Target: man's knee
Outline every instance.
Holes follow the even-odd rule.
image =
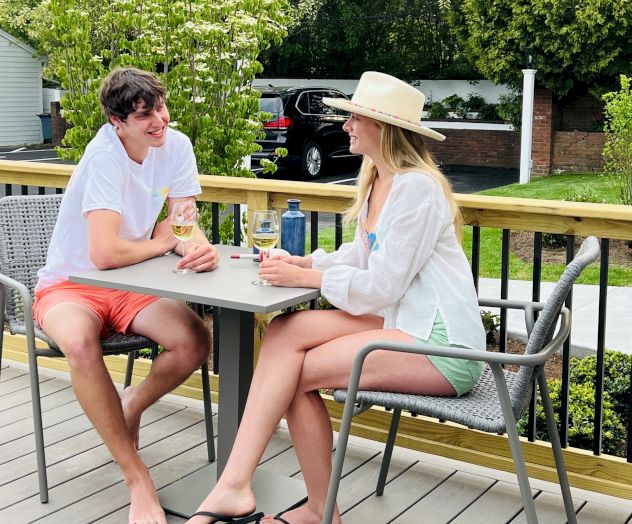
[[[201,327],[195,330],[195,332],[192,337],[193,341],[192,345],[194,356],[199,367],[208,359],[211,348],[211,338],[209,329],[202,323]]]
[[[58,343],[71,368],[79,369],[90,368],[102,362],[102,353],[99,340],[92,335],[77,332],[66,335],[63,340]]]
[[[189,322],[183,323],[175,330],[178,334],[171,348],[167,348],[178,352],[184,358],[198,367],[204,363],[209,355],[211,347],[211,338],[209,329],[200,318],[196,316],[189,318]]]

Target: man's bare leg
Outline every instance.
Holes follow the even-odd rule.
[[[97,316],[82,305],[71,303],[60,303],[50,309],[45,316],[43,328],[46,332],[60,347],[68,360],[73,388],[82,407],[122,471],[130,496],[129,523],[146,522],[166,524],[166,519],[157,497],[155,489],[147,468],[139,457],[124,417],[121,402],[103,361],[99,338],[101,323]]]
[[[210,349],[210,334],[203,322],[185,303],[168,299],[161,299],[152,303],[138,313],[130,326],[130,331],[150,338],[162,346],[163,350],[153,362],[150,372],[143,382],[137,386],[128,388],[122,394],[123,413],[133,440],[138,444],[137,438],[142,412],[164,395],[183,383],[208,357]]]

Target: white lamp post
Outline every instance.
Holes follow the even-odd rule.
[[[525,55],[526,68],[522,70],[523,76],[523,93],[522,110],[521,133],[520,168],[519,181],[521,185],[530,182],[531,166],[532,137],[533,117],[534,89],[536,69],[532,69],[533,54],[531,49],[527,48]]]

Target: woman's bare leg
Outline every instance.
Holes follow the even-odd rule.
[[[332,428],[326,408],[317,390],[321,388],[347,387],[353,361],[357,353],[366,343],[376,340],[388,340],[402,342],[413,342],[412,337],[397,330],[375,330],[348,335],[328,342],[306,353],[295,397],[286,414],[288,425],[306,484],[308,495],[308,504],[282,516],[293,524],[319,523],[322,517],[331,471]],[[390,352],[373,352],[365,361],[360,385],[361,389],[396,391],[404,391],[412,393],[450,396],[455,394],[454,389],[425,356]],[[333,522],[340,522],[340,516],[336,510]]]
[[[254,511],[255,501],[250,485],[253,474],[274,431],[294,398],[306,351],[330,341],[352,333],[357,333],[382,327],[383,319],[375,315],[353,316],[341,311],[304,311],[275,318],[268,328],[259,356],[242,419],[231,454],[224,471],[216,487],[202,503],[199,509],[230,515],[239,515]],[[189,522],[208,523],[212,519],[205,517],[196,517]]]

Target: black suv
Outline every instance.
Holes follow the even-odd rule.
[[[252,155],[253,167],[256,168],[262,158],[274,161],[281,167],[299,168],[305,178],[314,179],[324,173],[334,159],[352,158],[355,168],[359,163],[360,156],[349,153],[349,135],[341,128],[350,114],[322,103],[323,97],[336,98],[348,98],[345,94],[334,88],[303,87],[285,88],[264,88],[259,102],[259,109],[273,115],[271,120],[264,123],[265,139],[256,141],[263,147],[262,151]],[[288,149],[288,156],[276,158],[275,149],[280,147]]]

